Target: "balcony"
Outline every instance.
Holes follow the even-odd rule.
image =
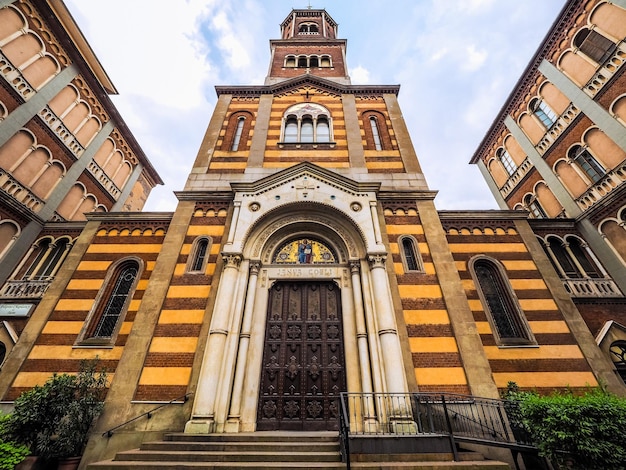
[[[46,279],[28,280],[8,280],[0,290],[0,300],[17,299],[21,299],[38,300],[42,298],[52,281],[52,278],[44,278]]]
[[[598,181],[594,184],[575,200],[578,205],[583,211],[587,210],[604,198],[610,193],[623,184],[626,180],[626,161],[624,161],[613,169],[608,172]]]
[[[57,136],[75,156],[78,159],[85,149],[74,135],[47,104],[39,113],[39,115],[52,132],[56,134]]]
[[[556,121],[550,128],[536,146],[537,151],[542,155],[545,153],[558,138],[569,126],[580,113],[580,109],[573,104],[571,103],[563,112]]]
[[[15,67],[5,55],[0,52],[0,73],[18,94],[26,100],[30,99],[36,92],[36,91],[23,76],[17,67]]]
[[[510,194],[517,185],[524,177],[533,166],[529,159],[527,157],[517,169],[509,178],[505,184],[499,189],[504,199]]]
[[[613,297],[621,297],[622,293],[621,292],[613,280],[604,278],[602,279],[597,279],[585,278],[583,279],[562,279],[565,288],[572,297],[582,298]]]
[[[121,194],[121,190],[117,186],[105,173],[102,169],[96,162],[92,160],[89,164],[87,168],[92,175],[102,186],[108,193],[112,195],[115,200],[119,199]]]
[[[586,94],[593,98],[615,74],[626,61],[626,44],[622,42],[617,45],[614,51],[587,83],[583,90]]]
[[[32,211],[37,213],[44,204],[45,202],[31,192],[31,191],[16,180],[8,173],[0,168],[0,190],[11,196],[16,200]]]

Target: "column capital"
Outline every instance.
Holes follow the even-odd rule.
[[[350,270],[352,274],[359,274],[361,267],[361,265],[360,260],[351,260],[350,262],[349,260]]]
[[[370,266],[372,269],[377,268],[381,268],[385,269],[385,265],[387,257],[386,253],[382,254],[378,254],[368,255],[368,259]]]
[[[239,268],[240,264],[242,260],[242,256],[240,254],[232,253],[226,253],[222,252],[221,255],[226,268]]]
[[[257,260],[253,261],[250,261],[249,270],[251,275],[258,275],[259,272],[261,268],[261,262]]]

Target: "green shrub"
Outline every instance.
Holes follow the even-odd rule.
[[[516,385],[511,383],[505,398],[511,401],[507,410],[512,427],[528,433],[543,455],[557,465],[582,470],[611,470],[626,469],[626,442],[623,437],[623,431],[626,427],[626,399],[609,393],[597,388],[591,389],[583,395],[577,396],[569,391],[557,392],[548,396],[540,396],[536,393],[519,391]]]
[[[81,364],[80,372],[76,375],[55,374],[42,386],[37,386],[23,393],[16,399],[14,410],[9,416],[0,432],[0,439],[21,444],[29,447],[33,455],[41,456],[47,459],[61,457],[78,456],[82,454],[88,438],[89,430],[94,420],[102,411],[107,384],[106,372],[96,372],[97,361],[86,361]]]
[[[29,453],[28,447],[10,442],[6,442],[0,438],[0,470],[13,470],[15,466],[24,460]],[[9,416],[4,414],[0,413],[0,432],[5,427],[4,423],[8,420]]]

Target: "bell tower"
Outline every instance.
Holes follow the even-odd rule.
[[[343,39],[337,39],[338,25],[326,11],[321,9],[293,10],[281,24],[281,39],[270,40],[271,54],[270,67],[265,83],[269,85],[304,74],[308,74],[332,80],[345,85],[350,84],[346,63],[346,49],[347,41]]]

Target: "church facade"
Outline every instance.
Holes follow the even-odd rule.
[[[42,300],[31,313],[0,373],[0,397],[8,403],[55,372],[76,372],[81,359],[97,357],[110,373],[111,385],[84,460],[91,463],[172,431],[195,433],[233,433],[266,430],[336,430],[338,394],[442,392],[497,398],[511,380],[521,387],[546,392],[561,388],[579,389],[600,384],[621,395],[625,388],[608,356],[600,351],[578,308],[538,240],[526,210],[436,211],[435,192],[427,186],[398,102],[399,85],[353,85],[346,69],[346,41],[339,38],[337,24],[325,9],[293,10],[281,23],[280,39],[270,40],[270,71],[263,86],[217,86],[218,101],[184,189],[176,193],[179,201],[174,213],[91,213]],[[102,434],[158,404],[172,402],[150,420],[131,422],[107,438]],[[376,419],[364,410],[358,427]]]

